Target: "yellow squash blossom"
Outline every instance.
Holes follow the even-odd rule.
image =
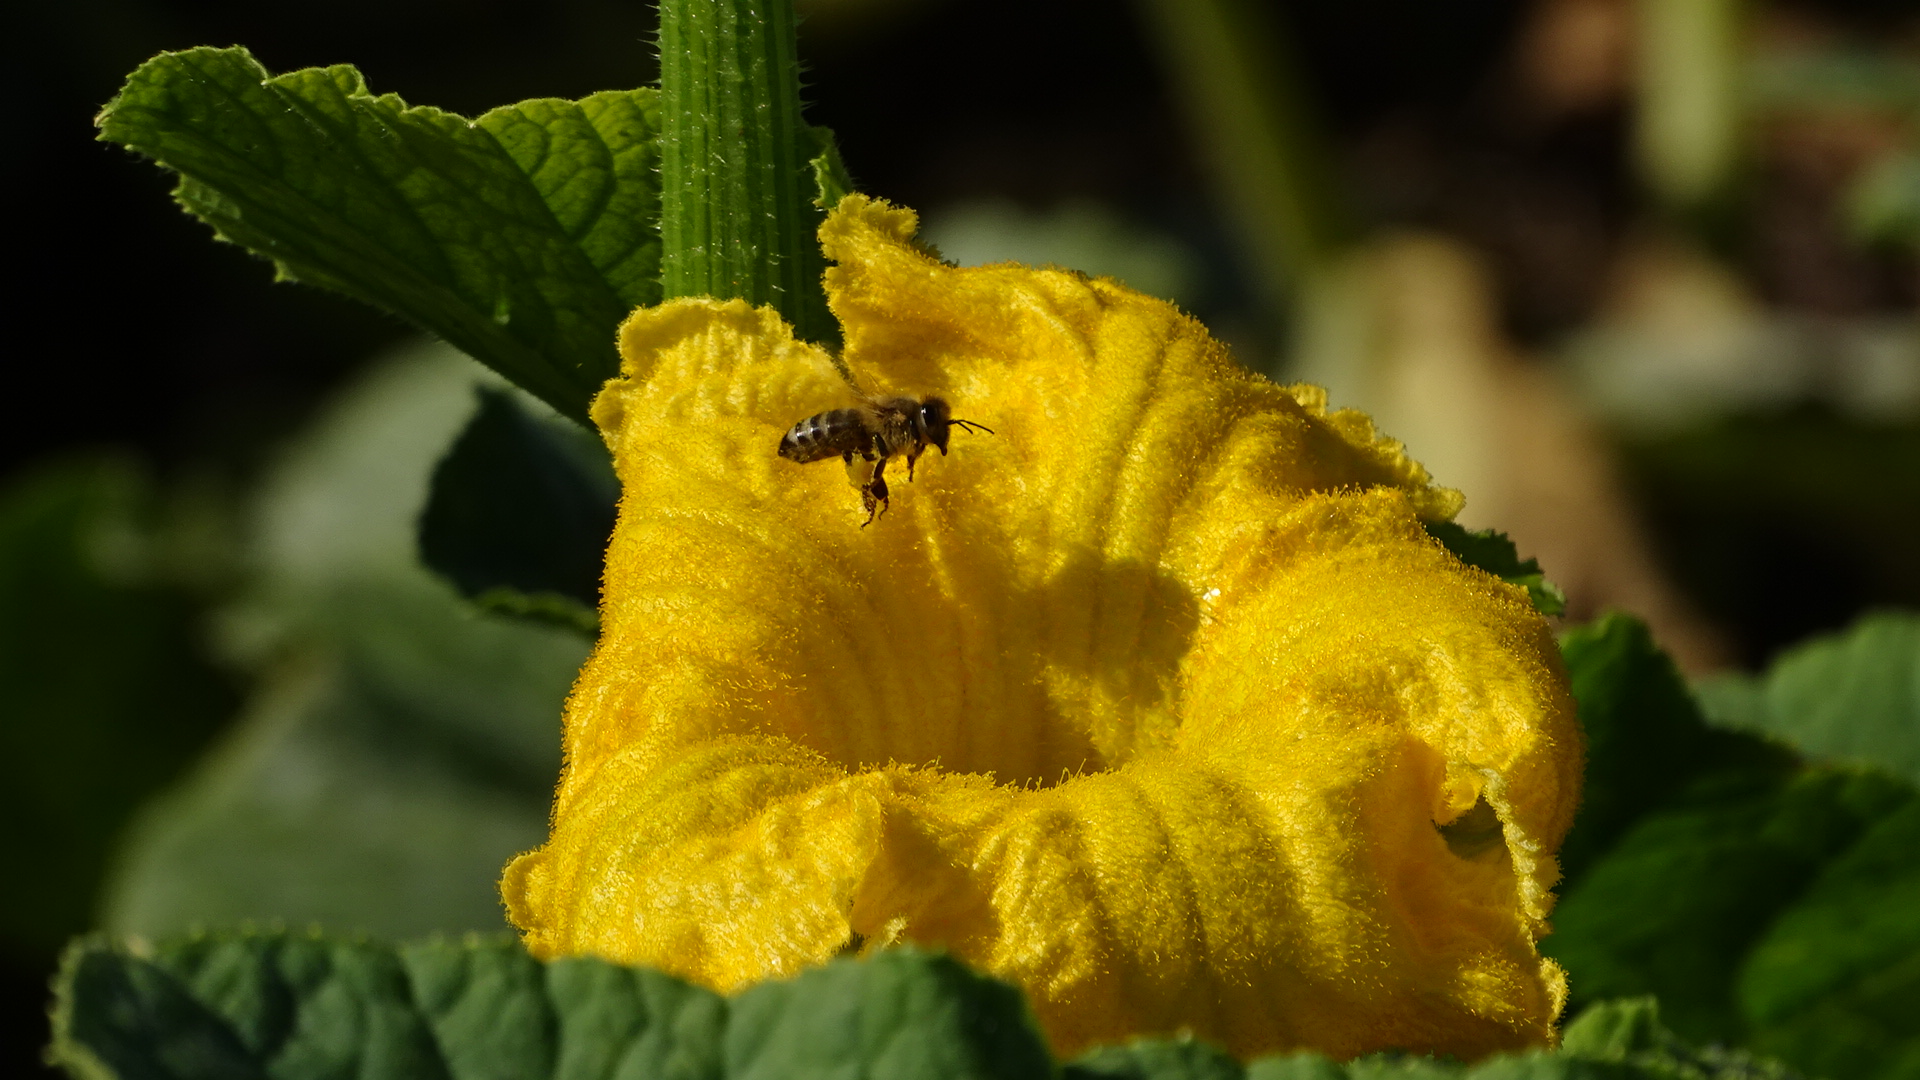
[[[833,361],[763,308],[691,298],[637,311],[620,332],[624,369],[593,405],[625,491],[606,566],[601,639],[567,704],[566,761],[547,845],[510,865],[503,886],[513,918],[537,955],[589,954],[665,969],[724,991],[793,972],[851,949],[908,941],[937,946],[1024,989],[1056,1051],[1185,1029],[1243,1055],[1303,1046],[1342,1056],[1389,1046],[1470,1056],[1549,1040],[1565,993],[1562,972],[1536,952],[1557,874],[1553,856],[1576,804],[1583,745],[1552,636],[1521,591],[1456,561],[1421,528],[1460,506],[1358,412],[1331,412],[1313,387],[1284,388],[1243,370],[1188,316],[1113,281],[1011,265],[955,269],[914,246],[912,212],[850,196],[821,230],[847,366],[865,393],[937,395],[996,434],[955,432],[950,452],[892,472],[892,508],[869,528],[841,463],[794,464],[775,450],[796,420],[859,400]]]

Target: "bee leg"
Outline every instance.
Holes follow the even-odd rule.
[[[917,452],[910,452],[906,455],[907,467],[907,477],[910,483],[914,478],[914,467],[918,457],[921,455]]]
[[[862,525],[862,529],[874,521],[877,513],[883,513],[890,507],[889,490],[883,475],[887,459],[881,458],[867,484],[862,491],[864,508],[868,511],[868,518]]]

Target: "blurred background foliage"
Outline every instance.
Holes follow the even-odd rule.
[[[1783,650],[1880,607],[1920,607],[1920,17],[1902,0],[1137,0],[802,0],[811,121],[832,127],[860,188],[922,210],[928,237],[956,262],[1056,262],[1177,299],[1258,369],[1327,383],[1470,497],[1465,523],[1506,529],[1569,592],[1569,625],[1616,606],[1641,614],[1690,675],[1760,670]],[[92,926],[146,934],[251,917],[392,935],[501,925],[491,883],[504,856],[538,841],[556,759],[558,705],[585,646],[579,608],[557,603],[545,625],[483,613],[414,558],[414,530],[436,463],[480,407],[477,385],[518,410],[502,431],[550,421],[473,365],[380,314],[310,289],[271,285],[265,268],[176,211],[161,173],[93,140],[87,120],[137,64],[159,50],[243,42],[273,70],[351,61],[378,90],[469,114],[531,96],[576,96],[651,80],[651,8],[614,0],[213,3],[101,0],[21,9],[13,64],[15,245],[29,265],[10,292],[23,388],[0,436],[0,797],[18,885],[0,898],[2,1069],[33,1066],[46,978],[61,941]],[[1734,860],[1844,900],[1848,885],[1805,885],[1858,836],[1907,836],[1906,794],[1746,761],[1754,829],[1816,803],[1828,825]],[[1714,722],[1792,737],[1813,755],[1849,756],[1795,690],[1823,654],[1798,653],[1764,680],[1721,673],[1704,692]],[[1606,887],[1689,823],[1684,800],[1603,859],[1589,839],[1593,902],[1570,899],[1564,947],[1606,940]],[[1701,1039],[1787,1007],[1721,988],[1668,1015]],[[1821,917],[1769,931],[1775,966]],[[1592,992],[1633,992],[1665,976],[1626,973]]]

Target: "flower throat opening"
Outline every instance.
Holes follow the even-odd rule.
[[[1116,769],[1139,753],[1170,746],[1178,724],[1179,672],[1199,620],[1193,591],[1170,575],[1137,563],[1111,563],[1092,555],[1061,564],[1038,586],[947,582],[895,607],[880,599],[881,617],[859,624],[860,654],[836,654],[832,677],[809,680],[801,692],[806,717],[783,733],[852,771],[897,765],[990,776],[997,785],[1050,788],[1076,776]],[[896,580],[927,581],[940,575],[899,567]]]

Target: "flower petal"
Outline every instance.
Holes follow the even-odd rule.
[[[549,844],[512,865],[504,885],[514,920],[542,955],[586,952],[662,967],[723,989],[786,972],[862,943],[933,942],[1026,988],[1056,1050],[1184,1027],[1244,1055],[1301,1045],[1343,1055],[1391,1046],[1468,1055],[1547,1040],[1565,992],[1560,972],[1535,952],[1577,792],[1582,744],[1550,634],[1521,592],[1454,561],[1419,525],[1460,505],[1357,412],[1330,413],[1312,387],[1281,388],[1242,370],[1188,317],[1112,282],[1013,266],[948,268],[911,245],[912,214],[851,196],[828,218],[829,294],[846,333],[845,361],[866,392],[942,397],[996,434],[955,432],[950,455],[920,461],[911,485],[894,472],[893,507],[870,528],[838,463],[795,465],[773,451],[795,420],[860,400],[827,356],[744,303],[684,300],[637,312],[622,330],[623,371],[594,405],[625,492],[608,560],[601,641],[568,702],[567,759]]]

